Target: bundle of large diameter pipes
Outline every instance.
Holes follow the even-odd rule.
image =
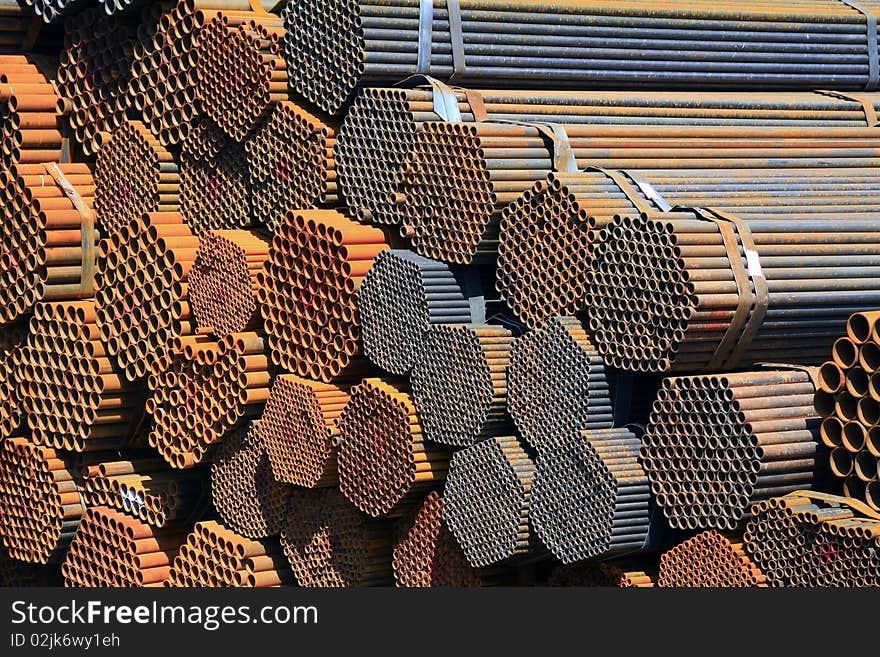
[[[324,3],[234,0],[0,2],[0,582],[81,586],[443,586],[533,585],[648,586],[878,585],[880,263],[880,101],[874,0],[690,1],[600,0],[361,0]]]

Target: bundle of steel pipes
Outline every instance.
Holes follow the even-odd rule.
[[[293,579],[277,540],[252,540],[238,534],[214,520],[197,522],[192,530],[186,537],[172,563],[164,585],[172,587],[268,587],[290,585]]]
[[[74,479],[70,456],[50,448],[36,445],[23,438],[6,438],[0,445],[0,515],[3,519],[0,529],[1,542],[12,558],[25,562],[45,564],[51,561],[61,561],[75,534],[86,509],[81,497],[79,487]]]
[[[221,442],[226,434],[243,422],[259,417],[268,395],[272,371],[266,354],[264,337],[257,333],[239,333],[218,340],[203,335],[174,338],[171,352],[156,364],[146,383],[151,393],[145,408],[154,421],[148,442],[175,468],[188,468],[202,462],[211,446]]]
[[[124,12],[134,7],[137,7],[143,4],[144,0],[99,0],[104,10],[108,15],[112,15]]]
[[[133,221],[139,221],[145,213],[180,212],[180,173],[178,165],[173,156],[150,132],[140,121],[127,120],[113,132],[111,138],[99,150],[95,166],[95,209],[98,222],[105,235],[110,235],[128,226]]]
[[[95,280],[97,284],[96,303],[96,317],[101,339],[129,381],[140,380],[168,355],[173,336],[195,334],[195,324],[188,299],[188,278],[200,244],[179,213],[148,213],[99,243]]]
[[[561,446],[566,439],[583,429],[607,429],[613,426],[613,413],[608,376],[601,360],[580,322],[572,317],[554,317],[543,328],[530,331],[514,340],[510,348],[510,358],[507,372],[508,388],[507,402],[508,410],[520,434],[527,443],[540,452]]]
[[[747,551],[775,586],[814,587],[836,587],[843,586],[880,587],[880,514],[856,500],[805,491],[767,500],[756,505],[744,537]]]
[[[659,572],[656,585],[660,587],[768,587],[768,578],[746,553],[743,543],[734,538],[729,538],[713,530],[708,530],[689,539],[668,550],[661,555]]]
[[[356,293],[377,255],[389,247],[384,233],[376,228],[359,225],[335,210],[288,211],[286,219],[273,236],[267,265],[259,277],[260,292],[259,299],[273,362],[298,375],[327,382],[340,378],[356,376],[364,371],[365,363],[360,355],[360,325],[355,299]]]
[[[293,489],[286,519],[282,529],[281,542],[298,584],[303,587],[337,587],[389,585],[393,583],[392,560],[392,527],[387,520],[369,518],[360,512],[335,488]]]
[[[450,462],[449,472],[444,490],[444,519],[473,567],[481,567],[529,555],[536,547],[530,519],[530,512],[535,471],[535,463],[515,436],[489,438],[455,453]]]
[[[539,454],[535,462],[536,469],[531,501],[531,519],[543,544],[565,564],[617,553],[641,551],[649,547],[651,499],[649,480],[637,458],[641,442],[639,436],[628,428],[600,430],[584,430],[569,436],[562,446],[548,449]]]
[[[335,2],[314,5],[290,1],[283,13],[287,30],[285,45],[293,89],[326,111],[339,113],[357,87],[393,83],[420,72],[460,83],[495,86],[513,81],[520,88],[622,87],[711,88],[817,88],[862,89],[872,84],[868,64],[876,57],[869,49],[876,46],[876,26],[862,13],[876,10],[872,2],[863,10],[840,2],[714,2],[678,0],[659,7],[648,0],[609,4],[600,0],[562,0],[549,4],[535,0],[464,0],[450,8],[444,3],[434,6],[414,0]]]
[[[582,562],[574,564],[562,565],[555,567],[548,577],[548,586],[565,587],[575,586],[580,587],[648,588],[654,587],[656,580],[656,572],[649,573],[643,570],[631,569],[639,566],[631,566],[625,562]]]
[[[171,571],[171,564],[186,536],[186,532],[177,527],[159,530],[117,510],[104,506],[91,506],[86,511],[61,567],[66,586],[87,587],[122,587],[163,586]]]
[[[0,335],[0,441],[15,434],[22,425],[23,415],[21,392],[18,376],[23,363],[26,344],[28,325],[22,322],[17,324],[4,327]]]
[[[80,0],[24,0],[27,5],[32,8],[35,13],[43,19],[46,23],[50,23],[87,5],[87,3]]]
[[[55,301],[88,298],[94,294],[95,234],[92,206],[95,192],[94,180],[88,166],[84,164],[51,164],[19,164],[0,170],[0,199],[4,206],[4,220],[0,229],[0,260],[4,267],[0,280],[0,321],[11,322],[33,311],[33,306],[40,301]]]
[[[880,305],[880,294],[873,275],[863,276],[863,261],[880,255],[880,233],[876,219],[851,217],[790,221],[770,215],[760,218],[721,218],[709,212],[689,211],[661,215],[616,218],[605,230],[594,250],[589,280],[591,336],[606,364],[632,371],[705,371],[729,369],[771,359],[786,362],[817,364],[825,356],[827,344],[843,331],[850,314]],[[732,224],[740,231],[731,235]]]
[[[469,323],[474,321],[473,309],[462,288],[462,284],[448,265],[422,257],[407,250],[392,249],[379,253],[357,292],[357,306],[362,329],[364,353],[372,362],[391,373],[401,375],[407,374],[421,357],[424,337],[430,326]]]
[[[198,516],[204,511],[208,497],[202,472],[194,469],[185,473],[171,472],[163,459],[140,453],[138,458],[127,460],[108,460],[86,466],[82,473],[83,481],[81,492],[86,505],[90,508],[101,506],[112,508],[125,513],[148,525],[161,529],[172,523],[181,523]]]
[[[45,75],[43,62],[32,56],[22,55],[0,55],[0,160],[6,168],[18,163],[43,163],[60,161],[64,146],[61,116],[69,110],[67,103],[61,100],[51,80]],[[4,17],[0,12],[0,25]],[[0,42],[4,33],[0,32]]]
[[[647,472],[655,498],[673,528],[698,529],[736,529],[757,501],[811,487],[816,473],[823,463],[818,447],[818,419],[813,408],[815,368],[790,369],[733,373],[716,376],[671,377],[663,381],[643,439],[640,461]]]
[[[426,440],[414,402],[404,386],[375,378],[367,378],[350,390],[350,399],[338,419],[339,437],[338,465],[340,490],[360,510],[373,517],[400,515],[406,504],[417,501],[419,495],[432,488],[439,487],[446,478],[450,453]]]
[[[318,488],[337,485],[339,481],[334,440],[339,434],[337,422],[351,398],[349,386],[317,382],[294,375],[280,374],[275,378],[257,429],[259,440],[267,453],[273,476],[276,480],[308,488]]]
[[[504,327],[474,324],[460,325],[440,325],[430,328],[425,335],[421,357],[411,373],[412,394],[426,438],[444,445],[463,447],[492,436],[508,433],[512,423],[507,412],[507,370],[510,359],[511,332]]]
[[[338,188],[335,156],[336,142],[335,122],[327,122],[292,101],[284,101],[274,105],[266,119],[259,124],[244,144],[251,176],[251,201],[255,220],[274,232],[283,221],[287,209],[340,205],[341,199]]]
[[[108,357],[96,321],[97,315],[94,301],[41,303],[35,307],[18,377],[24,410],[34,443],[75,452],[91,452],[130,446],[135,429],[143,414],[144,392],[142,383],[126,381],[121,372]]]
[[[880,372],[880,311],[853,314],[847,324],[847,335],[836,340],[832,349],[832,360],[826,362],[818,369],[818,386],[814,400],[815,409],[823,419],[820,432],[822,442],[831,450],[830,471],[844,482],[844,491],[847,496],[866,501],[873,509],[880,511]]]
[[[396,529],[392,561],[396,586],[402,587],[471,587],[483,585],[480,571],[469,565],[461,549],[450,532],[443,516],[443,500],[439,493],[432,491],[425,498],[411,513],[409,517],[401,519]]]
[[[211,495],[215,509],[229,528],[246,537],[256,539],[280,535],[290,489],[288,485],[279,482],[273,477],[267,454],[260,442],[259,422],[253,422],[250,427],[240,427],[227,435],[214,457],[211,467]]]
[[[257,231],[227,230],[223,231],[212,231],[202,237],[189,277],[189,295],[193,313],[199,326],[207,328],[220,337],[255,329],[262,323],[257,305],[257,275],[268,263],[269,241]]]

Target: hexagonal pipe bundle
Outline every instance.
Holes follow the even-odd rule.
[[[769,579],[748,555],[741,540],[730,538],[713,530],[709,530],[699,534],[671,548],[661,555],[659,572],[656,584],[659,587],[725,587],[766,587],[769,583]]]

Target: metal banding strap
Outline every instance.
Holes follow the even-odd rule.
[[[838,0],[842,3],[864,15],[866,20],[868,59],[869,70],[868,73],[868,80],[863,90],[876,90],[880,81],[880,61],[878,61],[878,47],[877,18],[873,11],[862,4],[854,0]]]
[[[797,491],[784,495],[781,499],[805,498],[817,501],[823,501],[833,505],[840,505],[847,506],[869,518],[880,521],[880,512],[876,511],[860,500],[852,498],[843,498],[825,493],[809,490]]]
[[[814,93],[838,99],[846,100],[860,104],[865,114],[867,127],[876,127],[880,121],[872,100],[853,94],[829,90],[818,90]]]
[[[756,366],[762,368],[770,370],[776,370],[799,371],[806,373],[810,378],[815,388],[819,388],[819,367],[793,364],[787,363],[763,362],[755,364]]]
[[[482,324],[486,323],[487,310],[484,292],[482,284],[478,276],[471,268],[463,267],[450,267],[461,288],[463,293],[470,305],[471,317],[471,322],[475,324]]]
[[[453,75],[447,80],[451,82],[455,78],[464,74],[466,69],[464,47],[463,30],[459,0],[446,0],[448,15],[449,28],[453,62]]]
[[[434,19],[433,0],[420,0],[419,33],[417,69],[417,73],[429,74],[431,66],[433,20]]]
[[[692,207],[676,207],[674,211],[691,211],[701,219],[715,223],[719,228],[738,290],[738,306],[725,333],[708,363],[709,370],[728,369],[736,366],[750,346],[762,323],[769,304],[769,291],[750,229],[745,221],[737,217],[711,209]],[[740,244],[745,257],[745,265],[740,254]]]
[[[453,64],[453,73],[446,82],[450,82],[455,78],[464,74],[466,69],[463,32],[459,0],[446,0],[449,33]],[[434,11],[434,0],[420,0],[418,56],[417,61],[417,73],[430,74],[431,70]]]
[[[578,167],[568,135],[565,129],[562,125],[554,123],[521,121],[502,119],[491,119],[486,122],[521,126],[536,129],[540,135],[551,148],[552,169],[556,172],[574,173],[578,171]]]
[[[650,200],[663,212],[669,212],[673,206],[646,180],[639,174],[635,172],[626,170],[620,170],[624,175],[637,185],[646,198]]]
[[[256,13],[265,15],[270,13],[263,5],[260,0],[249,0],[250,8],[251,6],[252,11]]]
[[[482,96],[478,91],[471,89],[457,88],[464,93],[473,115],[475,121],[479,122],[488,120],[488,113]]]
[[[84,299],[95,295],[95,251],[96,241],[95,218],[94,214],[61,170],[57,163],[45,164],[47,172],[57,183],[81,216],[82,235],[81,239],[82,253],[82,264],[79,297]]]
[[[647,214],[655,211],[655,208],[649,206],[637,191],[626,172],[617,170],[610,170],[595,166],[589,166],[584,169],[584,172],[598,172],[604,175],[617,185],[620,190],[627,198],[641,215]]]
[[[406,88],[429,85],[432,91],[433,110],[443,121],[452,122],[462,122],[462,116],[459,107],[459,102],[455,90],[441,81],[426,74],[421,73],[408,77],[394,86]]]

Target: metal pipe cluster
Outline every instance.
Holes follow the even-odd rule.
[[[221,337],[258,328],[262,322],[257,304],[257,274],[267,265],[270,244],[268,239],[256,231],[234,230],[210,231],[202,237],[189,277],[189,297],[193,312],[199,327],[209,328],[213,334]]]
[[[18,378],[23,362],[27,340],[28,324],[23,322],[16,324],[4,326],[0,336],[0,441],[10,436],[15,435],[21,426],[24,418],[21,395],[22,391]]]
[[[661,555],[659,572],[656,585],[662,587],[690,588],[695,587],[767,587],[769,582],[768,578],[747,554],[742,542],[710,529],[678,544]]]
[[[4,547],[12,558],[25,562],[43,564],[60,561],[76,532],[86,508],[80,496],[79,488],[73,477],[70,456],[51,448],[36,445],[21,437],[10,437],[0,443],[0,513],[4,521],[0,524],[0,538]]]
[[[443,499],[437,491],[431,491],[424,499],[407,517],[400,520],[397,525],[392,560],[395,582],[398,587],[475,587],[483,585],[480,571],[471,567],[447,526],[443,516]]]
[[[814,400],[815,409],[822,418],[820,433],[823,444],[830,449],[830,471],[843,481],[844,491],[847,496],[866,501],[873,509],[880,511],[880,310],[853,314],[847,324],[847,335],[839,338],[833,345],[832,358],[818,369],[818,386]]]
[[[189,278],[200,242],[179,213],[148,213],[99,243],[96,272],[96,316],[101,338],[128,380],[133,381],[143,378],[168,354],[174,336],[195,334],[196,328],[188,298]]]
[[[51,173],[50,168],[60,173],[81,200],[86,213],[90,213],[96,191],[90,168],[84,164],[19,164],[0,170],[0,202],[3,206],[3,219],[0,231],[0,322],[11,322],[32,312],[34,305],[41,301],[57,301],[90,297],[94,293],[88,278],[88,270],[94,266],[94,252],[88,249],[84,235],[88,221]]]
[[[133,60],[132,51],[137,31],[135,26],[117,17],[110,17],[98,8],[91,8],[72,16],[65,21],[65,37],[56,81],[59,95],[71,103],[69,122],[77,141],[86,155],[95,155],[102,146],[101,133],[111,132],[120,127],[125,120],[128,106],[128,89],[132,74],[131,65]]]
[[[334,440],[339,434],[337,422],[350,399],[350,386],[343,384],[321,383],[290,374],[279,374],[274,380],[257,430],[259,439],[267,453],[273,476],[276,480],[308,488],[319,488],[337,485],[339,481]]]
[[[389,521],[372,519],[358,511],[340,492],[337,487],[310,490],[297,488],[293,490],[285,522],[281,534],[281,543],[299,587],[320,587],[387,586],[393,584],[392,559],[392,528]]]
[[[106,236],[125,228],[133,221],[138,221],[148,212],[180,212],[180,171],[174,156],[160,143],[140,121],[126,120],[112,134],[111,138],[99,150],[95,167],[95,198],[94,203],[98,222]]]
[[[357,508],[372,517],[400,516],[405,505],[416,500],[428,490],[439,487],[446,478],[449,465],[449,453],[426,440],[422,424],[411,396],[402,384],[392,383],[376,378],[366,378],[350,389],[351,398],[344,408],[337,422],[339,432],[338,466],[340,490]]]
[[[845,586],[872,587],[880,586],[880,521],[875,514],[868,516],[855,500],[827,495],[809,497],[793,493],[781,498],[773,498],[756,505],[744,536],[746,550],[775,586],[812,587],[841,587]]]
[[[371,362],[391,373],[401,375],[407,374],[422,356],[424,338],[431,325],[465,324],[473,321],[473,311],[458,279],[448,265],[418,255],[407,250],[391,249],[378,254],[357,292],[357,306],[361,323],[364,352]]]
[[[225,436],[212,460],[211,471],[211,495],[214,507],[227,527],[248,538],[265,538],[280,534],[290,490],[289,486],[276,480],[273,476],[267,453],[260,441],[259,421],[254,421],[250,426],[237,428]]]
[[[543,544],[564,563],[568,563],[626,552],[636,552],[647,548],[651,521],[651,501],[650,486],[646,473],[637,460],[641,442],[639,436],[628,428],[574,431],[561,446],[549,448],[539,453],[535,462],[536,470],[531,499],[531,520]]]
[[[507,373],[513,336],[505,327],[480,324],[439,324],[428,329],[423,340],[421,356],[412,371],[410,379],[412,394],[425,436],[430,440],[444,445],[464,447],[489,437],[509,432],[512,423],[507,411]]]
[[[336,146],[337,140],[335,122],[328,122],[316,116],[294,102],[284,101],[274,104],[265,119],[258,124],[244,144],[251,176],[251,199],[255,221],[274,232],[282,222],[288,209],[340,205],[341,198],[337,183]]]
[[[162,529],[176,522],[184,522],[194,517],[204,509],[207,498],[203,472],[196,470],[177,472],[169,470],[167,464],[162,458],[139,455],[128,460],[107,460],[84,466],[82,474],[83,480],[81,492],[87,507],[105,506],[127,514],[150,526]]]
[[[108,15],[112,15],[124,12],[144,4],[144,0],[99,0],[104,10]]]
[[[211,446],[221,442],[228,433],[242,423],[259,416],[269,393],[269,386],[273,373],[266,354],[264,335],[256,333],[239,333],[217,340],[206,335],[175,337],[171,352],[156,364],[146,382],[151,394],[145,408],[154,421],[148,440],[174,468],[189,468],[201,462]]]
[[[181,186],[181,213],[197,235],[205,235],[209,230],[246,228],[252,225],[251,197],[250,193],[251,183],[247,155],[242,144],[226,137],[210,119],[205,119],[192,128],[185,142],[180,164]]]
[[[556,566],[549,575],[547,585],[557,587],[602,587],[625,588],[649,588],[655,586],[656,578],[656,572],[647,572],[640,569],[640,564],[621,562],[597,562],[587,561]]]
[[[31,320],[29,334],[18,375],[23,408],[34,443],[77,452],[91,452],[125,447],[130,443],[135,428],[143,413],[144,393],[142,384],[127,381],[108,355],[97,325],[94,301],[37,304]]]
[[[844,3],[820,3],[798,0],[713,3],[706,0],[669,3],[660,7],[646,1],[610,5],[600,0],[565,0],[549,4],[533,0],[462,0],[459,5],[460,28],[444,2],[435,7],[421,30],[420,1],[332,0],[315,5],[289,2],[283,13],[287,34],[285,43],[293,89],[328,112],[339,113],[358,87],[393,83],[420,72],[461,84],[493,86],[513,79],[520,88],[628,87],[773,89],[817,88],[862,89],[869,83],[869,43],[865,14]],[[420,57],[420,44],[427,55]]]
[[[789,220],[772,215],[744,218],[754,240],[752,271],[759,265],[768,289],[766,314],[754,321],[754,339],[723,345],[740,303],[745,301],[749,319],[755,306],[754,291],[738,292],[735,271],[749,266],[741,255],[730,258],[718,224],[690,212],[671,212],[661,216],[618,217],[607,227],[595,248],[587,285],[591,302],[589,328],[593,339],[606,364],[631,371],[699,371],[725,369],[769,360],[810,364],[821,362],[829,343],[844,330],[849,314],[870,309],[880,302],[880,295],[872,269],[864,264],[880,255],[880,231],[875,218],[854,212],[846,218]]]
[[[68,15],[88,4],[80,0],[24,0],[25,4],[33,10],[36,15],[42,18],[45,23],[50,23]]]
[[[356,293],[377,255],[388,248],[385,234],[377,228],[357,224],[335,210],[299,210],[288,212],[284,222],[273,236],[267,266],[259,276],[259,301],[273,361],[292,373],[326,382],[356,376],[364,372],[366,363],[360,354],[360,324],[356,302]]]
[[[540,452],[561,446],[567,438],[583,429],[606,429],[612,427],[614,419],[608,373],[582,325],[576,318],[556,316],[550,319],[543,328],[534,329],[513,340],[507,372],[508,387],[507,407],[519,433],[528,444]]]
[[[6,169],[17,163],[39,163],[60,161],[63,145],[61,114],[67,111],[67,104],[60,100],[57,91],[38,64],[39,60],[31,55],[0,55],[0,161]],[[0,31],[0,42],[2,42],[5,31]],[[5,16],[0,7],[0,21]]]
[[[61,571],[67,587],[108,587],[125,588],[151,586],[163,586],[171,571],[171,564],[186,536],[186,530],[180,526],[164,529],[157,529],[118,510],[101,505],[89,507],[86,512],[61,566]]]
[[[531,492],[537,471],[533,460],[514,436],[489,438],[457,452],[452,457],[444,490],[444,519],[473,567],[484,567],[498,562],[524,557],[534,551],[535,542],[530,523]]]
[[[280,38],[284,32],[281,18],[270,14],[257,14],[253,12],[224,12],[216,13],[201,31],[197,45],[199,52],[197,63],[197,87],[203,111],[211,118],[233,139],[243,142],[275,103],[287,100],[287,66],[281,51]]]
[[[736,530],[756,502],[800,489],[812,488],[815,476],[824,461],[818,447],[818,419],[812,404],[815,387],[810,370],[769,370],[702,376],[674,377],[665,379],[659,392],[644,436],[640,462],[648,473],[655,498],[673,528]]]
[[[216,521],[206,520],[197,523],[181,546],[171,565],[169,576],[164,586],[177,587],[273,587],[293,584],[293,578],[277,540],[253,540],[242,536]]]

